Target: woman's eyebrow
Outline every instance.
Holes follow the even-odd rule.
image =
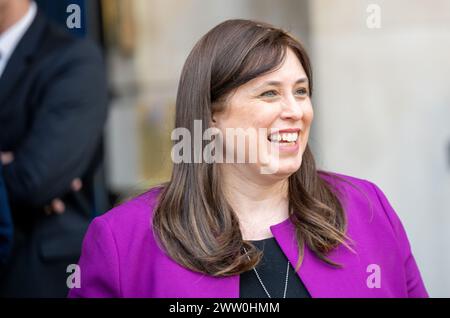
[[[266,86],[281,86],[282,84],[282,82],[278,81],[268,81],[258,86],[258,89],[263,87]],[[304,82],[308,83],[308,81],[307,77],[303,77],[301,78],[300,78],[293,84],[297,85],[295,84],[306,83]]]

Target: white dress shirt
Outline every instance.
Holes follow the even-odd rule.
[[[33,1],[30,6],[26,14],[18,21],[13,25],[0,34],[0,79],[3,74],[3,72],[7,64],[17,45],[34,20],[37,12],[37,4]]]

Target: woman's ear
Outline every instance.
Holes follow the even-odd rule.
[[[223,120],[225,115],[225,110],[224,103],[221,99],[220,101],[216,101],[212,106],[211,125],[211,127],[215,127],[217,128],[218,124]]]
[[[213,112],[211,118],[211,120],[210,127],[214,127],[217,128],[217,121],[218,119],[217,112]]]

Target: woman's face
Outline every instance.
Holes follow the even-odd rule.
[[[224,137],[225,155],[236,155],[243,150],[237,147],[238,141],[234,137],[234,146],[230,143],[232,138],[227,138],[226,132],[228,128],[242,128],[248,136],[247,132],[251,130],[257,133],[258,139],[246,138],[245,145],[246,157],[245,173],[252,173],[261,174],[262,168],[269,172],[262,173],[285,178],[299,169],[301,165],[303,153],[307,145],[310,129],[313,118],[313,111],[309,93],[308,78],[298,58],[292,50],[288,48],[285,60],[279,69],[271,73],[256,78],[237,88],[227,99],[224,111],[213,115],[214,126],[219,129]],[[249,151],[254,150],[252,142],[257,144],[258,154],[256,161],[249,160]],[[243,165],[238,165],[239,169],[243,169]]]

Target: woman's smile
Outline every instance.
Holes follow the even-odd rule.
[[[279,153],[297,153],[301,147],[299,146],[301,139],[300,137],[301,131],[299,128],[290,128],[288,129],[282,129],[272,133],[268,136],[268,140],[272,146],[278,147]]]

